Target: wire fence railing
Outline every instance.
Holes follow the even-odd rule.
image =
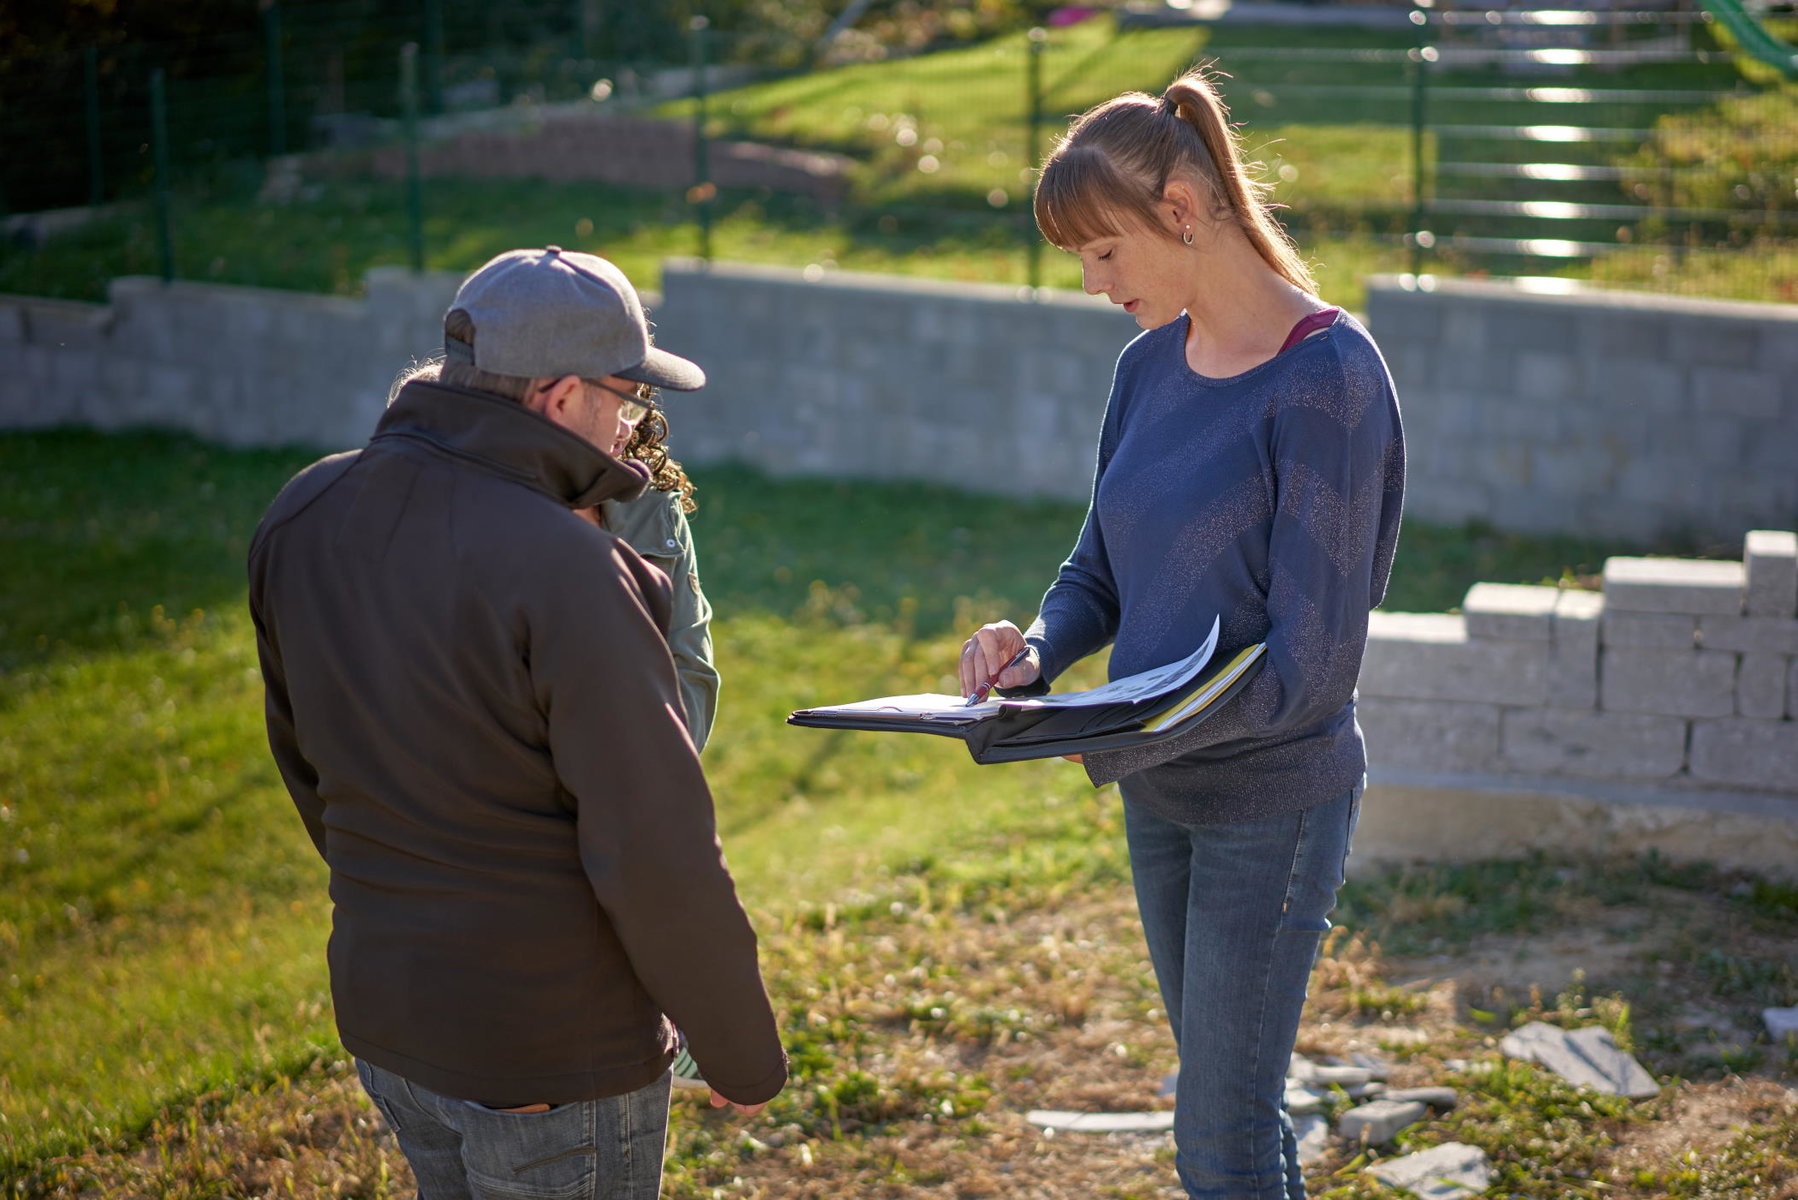
[[[599,230],[615,241],[649,223],[687,231],[685,251],[710,259],[758,245],[773,256],[833,228],[840,243],[881,247],[892,262],[953,248],[1031,288],[1045,283],[1044,252],[1027,213],[1033,167],[1069,115],[1128,86],[1153,90],[1193,60],[1212,64],[1300,242],[1362,247],[1370,269],[1557,279],[1798,302],[1798,89],[1750,65],[1703,10],[1644,4],[1627,10],[1463,10],[1424,4],[1354,28],[1334,24],[1327,5],[1302,29],[1200,23],[1096,29],[1109,17],[895,61],[819,64],[817,48],[693,21],[683,62],[597,57],[594,32],[571,21],[561,37],[448,50],[426,2],[408,40],[383,44],[338,9],[335,24],[267,2],[256,25],[184,47],[100,46],[7,69],[12,95],[0,113],[0,197],[13,213],[126,203],[165,278],[206,257],[207,228],[182,218],[204,196],[240,195],[253,207],[301,195],[382,194],[405,223],[375,254],[417,267],[440,261],[460,232],[432,222],[450,180],[501,179],[602,186],[631,219]],[[54,220],[13,217],[12,228],[37,231],[37,254],[55,254]],[[208,179],[248,177],[237,193]]]

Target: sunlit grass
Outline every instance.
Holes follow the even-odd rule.
[[[0,592],[0,1107],[0,1166],[136,1134],[169,1102],[242,1079],[288,1072],[336,1049],[326,1001],[324,874],[267,757],[242,565],[249,534],[267,502],[308,453],[227,451],[170,435],[0,434],[0,555],[16,584]],[[827,903],[879,912],[894,902],[980,906],[1074,893],[1083,882],[1123,880],[1114,795],[1092,792],[1076,768],[1058,761],[978,769],[955,741],[798,729],[783,724],[792,708],[892,691],[947,690],[959,638],[976,622],[1004,615],[1026,622],[1080,525],[1080,505],[966,498],[930,485],[771,480],[739,466],[698,469],[701,508],[695,520],[724,679],[721,714],[706,757],[730,861],[758,924],[783,929]],[[1478,578],[1536,581],[1594,562],[1600,548],[1417,526],[1406,531],[1391,596],[1394,607],[1447,608]],[[1096,682],[1104,663],[1092,659],[1070,678]]]

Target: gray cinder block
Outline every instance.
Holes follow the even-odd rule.
[[[1742,657],[1737,680],[1737,713],[1744,717],[1778,720],[1785,714],[1787,681],[1792,660],[1781,656],[1748,654]]]
[[[1369,639],[1360,677],[1362,690],[1370,696],[1423,700],[1456,700],[1480,703],[1529,706],[1545,704],[1548,692],[1549,641],[1469,640],[1463,618],[1448,614],[1374,613],[1370,616]]]
[[[1631,612],[1612,609],[1605,613],[1602,621],[1601,638],[1604,645],[1644,649],[1693,649],[1697,644],[1698,618],[1689,614]]]
[[[1691,373],[1695,406],[1699,413],[1748,418],[1759,421],[1777,421],[1780,415],[1780,380],[1774,374],[1759,370],[1722,366],[1696,366]]]
[[[1612,557],[1605,562],[1603,581],[1607,610],[1702,615],[1740,615],[1746,573],[1742,563],[1685,559]]]
[[[1404,700],[1363,695],[1357,703],[1356,718],[1365,735],[1369,759],[1381,765],[1446,770],[1485,770],[1496,764],[1500,742],[1498,705],[1448,701]]]
[[[1608,357],[1597,362],[1593,374],[1594,397],[1609,406],[1639,406],[1646,411],[1662,415],[1678,413],[1686,407],[1689,393],[1684,369],[1679,366],[1633,358]]]
[[[1561,588],[1542,586],[1529,586],[1481,582],[1473,585],[1465,595],[1462,608],[1469,638],[1479,639],[1548,640],[1552,637],[1552,622]]]
[[[1694,722],[1689,767],[1693,779],[1752,788],[1790,791],[1798,775],[1798,722],[1732,718],[1723,720]]]
[[[1744,561],[1746,580],[1744,609],[1749,616],[1778,618],[1798,616],[1798,534],[1790,531],[1754,530],[1745,536]]]
[[[1698,643],[1705,649],[1758,654],[1798,654],[1798,619],[1771,617],[1742,617],[1714,616],[1698,619]]]
[[[1501,753],[1504,766],[1513,770],[1592,777],[1653,779],[1675,776],[1685,764],[1687,722],[1680,717],[1595,711],[1512,710],[1505,712],[1501,725]]]
[[[1561,589],[1558,594],[1552,621],[1552,640],[1548,704],[1556,708],[1588,709],[1596,707],[1598,696],[1597,662],[1600,622],[1605,609],[1602,593],[1573,589]]]
[[[1664,650],[1605,647],[1601,652],[1601,708],[1612,712],[1657,714],[1684,717],[1726,717],[1735,712],[1734,694],[1737,660],[1734,654],[1700,650]]]

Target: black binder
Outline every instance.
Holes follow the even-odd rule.
[[[929,734],[962,739],[976,763],[1010,762],[1145,745],[1172,738],[1205,720],[1246,685],[1263,663],[1266,645],[1258,642],[1221,664],[1200,663],[1196,669],[1150,695],[1127,701],[1099,699],[1089,704],[1081,701],[1088,693],[1068,693],[1045,705],[1033,698],[1003,699],[962,711],[955,697],[891,697],[891,711],[881,712],[879,699],[854,705],[798,710],[789,715],[788,723],[806,727]],[[935,700],[940,704],[919,706],[919,700]]]

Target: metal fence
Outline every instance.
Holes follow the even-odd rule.
[[[177,273],[176,241],[208,236],[176,219],[205,174],[248,168],[269,183],[284,171],[328,188],[349,178],[390,187],[408,214],[402,259],[418,267],[428,257],[426,177],[479,175],[594,180],[659,196],[658,219],[692,227],[691,252],[712,257],[718,224],[757,210],[788,234],[829,225],[896,248],[948,241],[1004,257],[1008,275],[1032,286],[1043,283],[1041,246],[1027,215],[1031,170],[1070,114],[1127,85],[1155,89],[1193,57],[1217,66],[1249,147],[1263,149],[1286,218],[1300,239],[1363,244],[1369,269],[1591,279],[1628,286],[1798,302],[1798,133],[1778,127],[1798,113],[1796,90],[1750,65],[1705,11],[1681,7],[1599,10],[1313,7],[1299,26],[1196,20],[1176,10],[1118,21],[1104,38],[1059,28],[912,61],[904,94],[880,93],[872,67],[819,65],[821,47],[692,22],[685,63],[596,57],[596,33],[571,17],[563,37],[460,52],[444,48],[440,5],[425,0],[411,42],[369,40],[349,9],[262,7],[258,26],[183,47],[178,65],[156,48],[114,46],[34,64],[0,118],[0,196],[15,210],[131,201],[166,277]],[[12,220],[55,253],[52,219]],[[1169,29],[1190,33],[1190,55],[1170,39]]]

